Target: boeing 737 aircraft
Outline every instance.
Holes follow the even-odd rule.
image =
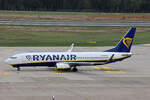
[[[75,72],[78,71],[77,67],[82,66],[98,65],[102,65],[112,63],[119,61],[121,61],[127,58],[131,57],[131,52],[130,52],[134,37],[136,30],[135,26],[134,28],[133,26],[129,31],[114,48],[101,52],[72,52],[72,51],[74,44],[70,47],[68,51],[64,52],[35,52],[27,53],[17,54],[9,58],[4,62],[6,62],[15,68],[17,68],[18,71],[20,71],[20,67],[35,66],[42,66],[55,67],[58,69],[66,69],[71,70]]]

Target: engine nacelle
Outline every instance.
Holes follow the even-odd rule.
[[[66,63],[57,63],[56,65],[57,69],[70,69],[70,65]]]

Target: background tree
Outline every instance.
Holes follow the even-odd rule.
[[[0,0],[0,10],[15,10],[32,11],[87,11],[104,12],[150,12],[150,0]]]

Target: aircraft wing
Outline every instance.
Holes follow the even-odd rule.
[[[67,51],[68,52],[72,52],[74,45],[74,43],[72,43],[72,44]]]
[[[77,66],[90,65],[103,65],[108,63],[112,61],[114,56],[114,54],[111,54],[113,55],[109,58],[107,62],[90,62],[92,63],[86,62],[60,62],[56,64],[57,69],[68,69],[72,67],[73,66]],[[71,52],[71,51],[70,50],[70,52]]]

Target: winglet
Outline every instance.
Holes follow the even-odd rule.
[[[111,62],[113,60],[114,54],[112,54],[112,55],[108,60],[107,62]]]
[[[72,43],[72,44],[67,51],[68,52],[72,52],[74,45],[74,43]]]

